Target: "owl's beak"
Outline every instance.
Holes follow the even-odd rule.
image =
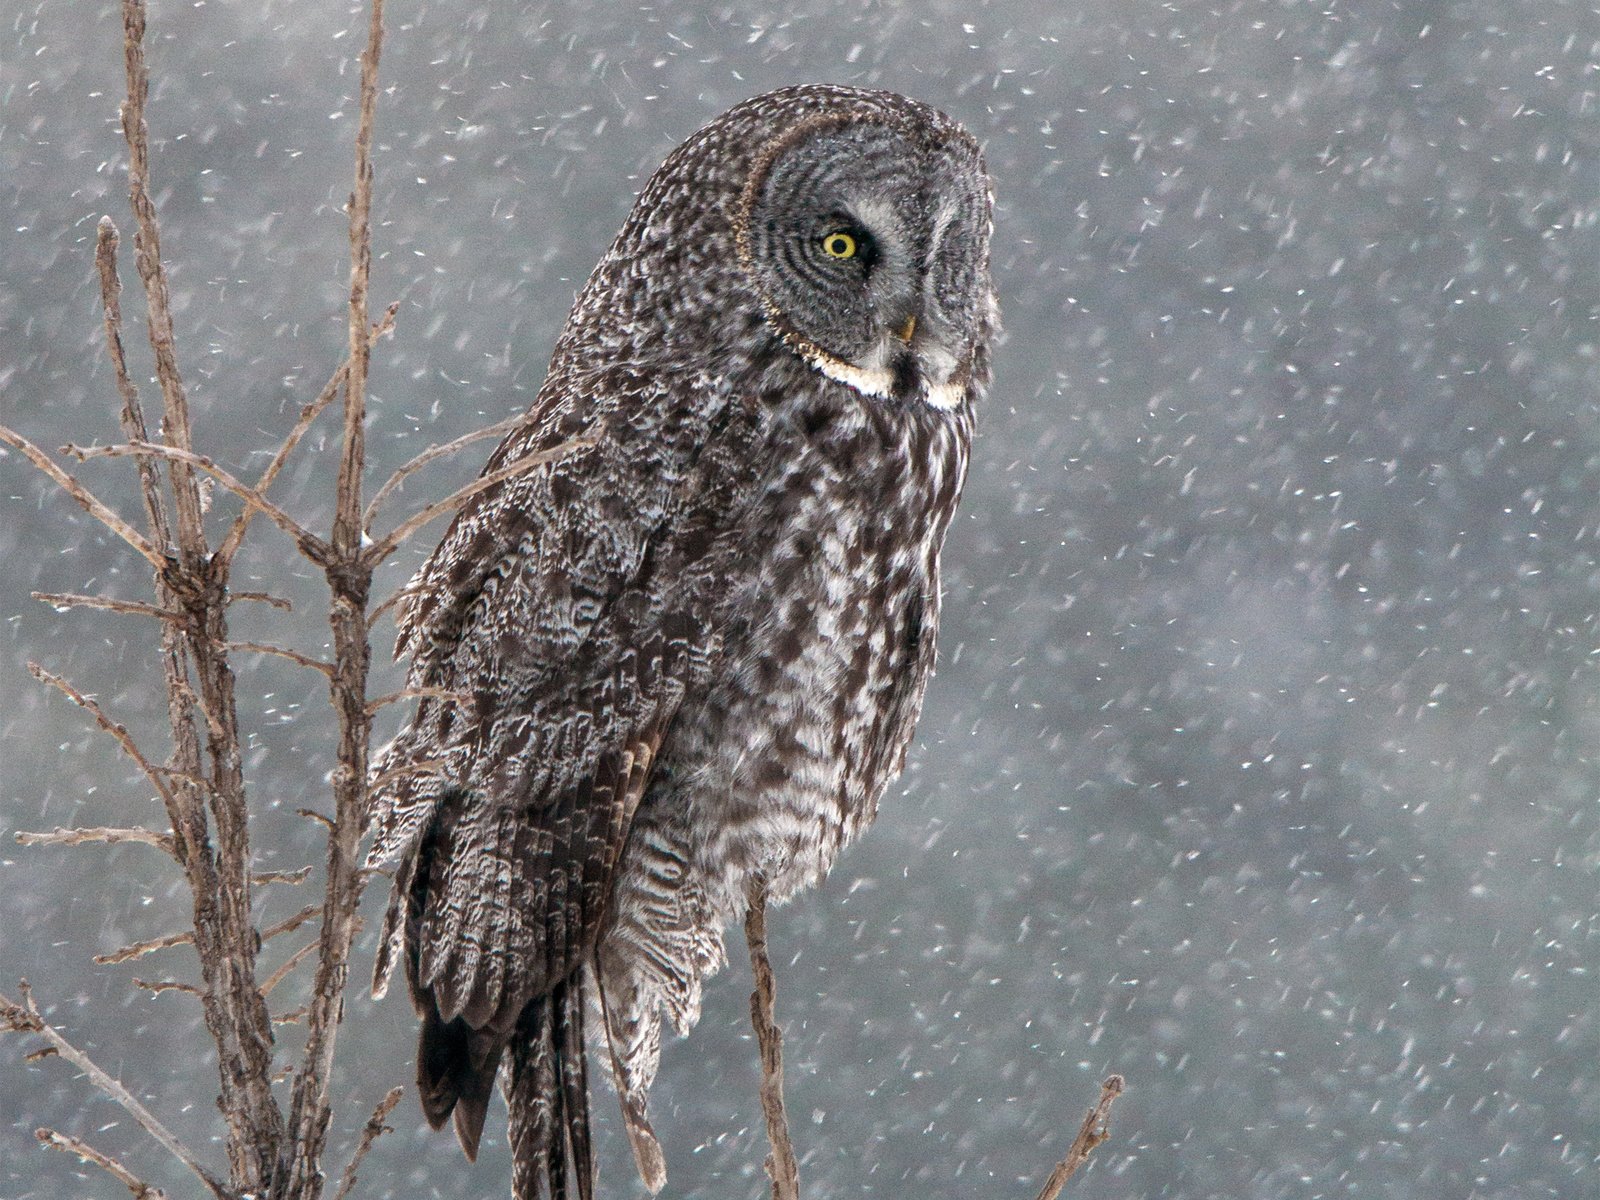
[[[917,318],[916,314],[910,314],[900,328],[894,331],[894,336],[904,344],[910,345],[917,325]]]

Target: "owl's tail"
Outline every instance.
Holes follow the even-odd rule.
[[[576,975],[524,1006],[509,1042],[489,1030],[471,1030],[460,1017],[444,1023],[434,1011],[425,1015],[418,1052],[419,1099],[430,1124],[437,1129],[453,1116],[457,1136],[469,1160],[475,1160],[493,1085],[504,1053],[509,1049],[510,1067],[502,1081],[509,1112],[509,1133],[513,1159],[513,1199],[523,1200],[594,1200],[594,1173],[590,1133],[581,977]]]
[[[584,1032],[584,1006],[580,973],[524,1007],[511,1043],[511,1063],[505,1087],[513,1162],[512,1191],[515,1200],[593,1200],[594,1189]]]

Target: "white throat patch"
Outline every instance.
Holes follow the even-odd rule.
[[[865,395],[881,399],[893,398],[894,371],[886,366],[860,367],[837,358],[812,345],[805,345],[801,351],[806,360],[824,375]],[[943,411],[955,409],[961,404],[965,394],[965,386],[952,380],[937,384],[923,384],[920,398],[931,407]]]

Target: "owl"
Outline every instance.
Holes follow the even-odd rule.
[[[613,1080],[640,1175],[653,1192],[665,1181],[664,1161],[645,1111],[666,1023],[685,1034],[698,1018],[704,981],[723,964],[723,928],[743,916],[753,884],[777,902],[816,882],[872,819],[887,784],[901,769],[934,661],[941,546],[964,484],[975,406],[987,384],[998,315],[988,270],[991,189],[977,141],[939,111],[899,95],[833,85],[775,90],[732,108],[679,146],[649,180],[621,231],[580,292],[527,420],[495,450],[486,472],[578,439],[580,449],[502,481],[465,504],[397,607],[397,656],[410,656],[410,686],[436,690],[376,761],[370,863],[396,865],[374,985],[380,996],[398,964],[421,1020],[417,1075],[422,1110],[436,1129],[449,1118],[469,1159],[475,1157],[495,1080],[506,1096],[517,1198],[592,1196],[588,1077],[591,1053]]]

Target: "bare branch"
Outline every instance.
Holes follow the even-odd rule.
[[[179,677],[169,681],[169,687],[181,696],[183,702],[199,711],[215,744],[222,744],[227,736],[222,720],[193,688],[187,678]],[[192,775],[205,789],[214,791],[213,781]]]
[[[101,297],[108,351],[123,404],[119,420],[129,441],[149,441],[145,420],[136,389],[128,373],[121,334],[120,281],[117,270],[116,255],[119,241],[117,229],[109,216],[104,216],[99,223],[97,232],[96,261],[101,287]],[[170,545],[170,531],[166,516],[159,470],[152,458],[143,457],[138,460],[138,471],[150,532],[157,545],[165,548]]]
[[[251,883],[257,886],[271,884],[297,885],[303,883],[310,873],[310,865],[290,871],[273,871],[257,872],[252,874]]]
[[[248,822],[233,677],[225,649],[228,564],[209,554],[196,469],[207,470],[208,461],[194,455],[187,399],[178,369],[172,317],[155,207],[150,195],[148,133],[144,113],[149,87],[143,43],[146,23],[145,0],[121,0],[127,96],[122,112],[124,137],[129,149],[129,192],[136,223],[136,264],[146,294],[149,336],[163,397],[162,448],[139,436],[129,437],[129,452],[142,463],[167,459],[176,515],[177,562],[157,564],[157,602],[184,611],[189,621],[163,629],[162,664],[174,742],[173,765],[186,776],[208,776],[204,791],[179,784],[167,805],[193,899],[193,933],[204,981],[204,1018],[216,1046],[230,1173],[242,1192],[264,1193],[272,1187],[283,1151],[284,1121],[271,1087],[272,1029],[254,977],[257,945],[250,903]],[[188,664],[191,659],[207,727],[206,769],[195,724]],[[318,543],[301,539],[301,552],[310,553]],[[227,483],[213,467],[207,473]]]
[[[408,688],[376,698],[367,704],[366,710],[369,715],[375,714],[384,707],[407,700],[428,698],[445,699],[461,703],[469,703],[473,698],[470,693],[446,688],[428,687]]]
[[[334,822],[324,815],[311,809],[302,807],[296,810],[297,815],[313,820],[323,825],[331,832],[334,827]]]
[[[166,1194],[160,1189],[145,1183],[114,1158],[89,1146],[80,1139],[49,1128],[39,1128],[34,1132],[41,1145],[75,1155],[84,1162],[101,1167],[129,1189],[136,1200],[166,1200]]]
[[[55,675],[36,663],[30,661],[28,669],[35,679],[54,687],[92,715],[100,727],[114,737],[125,752],[140,768],[170,810],[176,803],[164,773],[156,768],[142,753],[125,727],[107,717],[96,702],[64,679]]]
[[[432,521],[457,509],[478,494],[510,478],[593,447],[599,441],[602,431],[599,427],[548,450],[525,455],[507,466],[486,474],[447,497],[426,507],[404,521],[392,532],[364,551],[363,559],[373,566],[379,565],[413,534]]]
[[[179,945],[193,944],[196,935],[191,929],[147,941],[133,944],[113,952],[94,956],[93,961],[98,965],[116,965],[155,951]]]
[[[392,1130],[385,1122],[403,1095],[404,1087],[396,1086],[390,1090],[377,1106],[365,1126],[359,1143],[343,1175],[333,1200],[345,1200],[356,1182],[358,1168],[375,1141],[384,1133]]]
[[[350,262],[347,342],[348,364],[344,389],[343,432],[331,542],[341,560],[354,560],[363,536],[360,499],[365,456],[366,393],[371,344],[368,331],[368,300],[371,258],[371,207],[373,172],[371,150],[377,100],[377,77],[382,45],[383,0],[371,0],[367,47],[361,59],[360,110],[355,143],[355,180],[349,203],[349,233]]]
[[[256,483],[256,490],[263,494],[267,492],[294,450],[320,414],[335,400],[345,386],[349,368],[348,359],[335,372],[316,399],[302,407],[299,418]],[[242,542],[254,513],[254,509],[247,509],[239,515],[219,546],[218,557],[224,562],[230,562]],[[389,305],[382,320],[372,328],[369,338],[369,347],[392,331],[399,304],[397,300]]]
[[[377,794],[390,782],[411,775],[436,773],[444,767],[446,760],[439,758],[408,763],[384,772],[369,781],[368,796]],[[301,810],[304,815],[315,815],[308,814]]]
[[[197,1176],[218,1200],[230,1200],[227,1187],[198,1162],[196,1157],[152,1114],[115,1079],[106,1073],[40,1016],[27,983],[19,983],[24,1004],[19,1004],[0,994],[0,1029],[42,1035],[59,1055],[81,1070],[99,1090],[122,1106],[138,1123]]]
[[[378,619],[405,599],[408,595],[412,594],[412,583],[408,582],[376,606],[371,609],[368,614],[368,623],[369,629],[377,623]]]
[[[1088,1158],[1091,1152],[1109,1137],[1107,1121],[1111,1105],[1124,1089],[1123,1076],[1113,1074],[1103,1081],[1101,1095],[1097,1103],[1088,1113],[1065,1158],[1054,1168],[1036,1200],[1055,1200],[1070,1177]]]
[[[384,500],[411,475],[433,461],[452,455],[477,442],[507,434],[530,421],[530,415],[524,411],[485,428],[474,431],[448,442],[431,446],[417,455],[397,470],[375,494],[364,515],[364,523],[369,529]]]
[[[185,449],[145,442],[130,443],[93,447],[66,446],[61,450],[81,461],[101,457],[153,456],[198,469],[215,479],[247,505],[258,510],[292,538],[304,556],[321,565],[327,561],[330,552],[327,543],[301,525],[283,509],[206,456]]]
[[[184,619],[181,613],[142,602],[122,600],[109,597],[64,593],[32,592],[33,599],[60,609],[84,607],[135,615],[149,616],[170,622],[179,622]]]
[[[137,987],[157,994],[167,991],[175,991],[199,997],[203,996],[201,989],[190,984],[174,981],[150,981],[134,978],[131,982]]]
[[[162,258],[158,219],[149,188],[148,132],[144,112],[148,91],[148,73],[144,56],[145,9],[142,0],[123,0],[124,49],[127,98],[122,107],[122,126],[129,153],[129,199],[136,223],[135,246],[136,265],[146,296],[149,341],[152,348],[164,405],[163,435],[170,445],[186,452],[191,449],[190,423],[186,395],[177,364],[174,331],[166,273]],[[206,556],[199,492],[190,465],[179,460],[171,469],[177,516],[179,549],[191,566]]]
[[[322,912],[322,904],[313,904],[305,907],[291,916],[261,931],[260,938],[264,942],[295,929]]]
[[[772,1183],[772,1200],[799,1200],[798,1168],[789,1131],[783,1094],[782,1033],[774,1018],[775,981],[767,951],[765,913],[766,891],[764,881],[758,878],[750,884],[745,927],[755,985],[750,1002],[752,1025],[757,1036],[762,1070],[760,1097],[772,1150],[765,1162],[765,1168]]]
[[[296,1008],[271,1017],[272,1023],[276,1025],[297,1024],[305,1018],[310,1006],[302,1005]]]
[[[136,943],[113,952],[95,956],[93,960],[97,965],[116,965],[162,949],[193,943],[196,936],[191,929],[147,941]],[[295,929],[322,911],[320,905],[309,905],[287,918],[260,931],[259,936],[262,943]]]
[[[324,565],[333,596],[329,615],[335,664],[329,693],[338,721],[338,767],[333,775],[334,818],[328,839],[322,933],[308,1010],[305,1048],[292,1091],[289,1128],[294,1145],[288,1168],[290,1194],[314,1197],[321,1188],[321,1161],[331,1118],[329,1100],[335,1051],[357,909],[366,879],[359,870],[359,846],[365,816],[371,718],[365,707],[371,653],[366,616],[373,570],[379,561],[363,550],[362,484],[369,357],[368,296],[371,255],[372,146],[383,35],[383,0],[370,0],[367,45],[361,57],[360,110],[355,142],[355,179],[349,207],[350,280],[348,322],[349,369],[345,385],[343,433],[331,536],[332,559]]]
[[[31,463],[64,490],[87,512],[128,544],[150,563],[159,572],[166,568],[166,559],[154,546],[107,506],[58,466],[36,445],[7,426],[0,425],[0,441],[19,449]]]
[[[303,961],[318,947],[318,940],[314,939],[298,949],[275,971],[267,979],[261,986],[262,996],[268,995]]]
[[[268,654],[284,658],[306,668],[313,669],[326,676],[331,676],[332,672],[331,664],[296,651],[270,644],[245,641],[231,641],[226,644],[229,649]]]
[[[144,828],[85,827],[69,829],[58,827],[50,832],[18,831],[14,836],[17,843],[28,846],[139,843],[153,846],[177,858],[175,839],[170,835]]]
[[[260,602],[279,610],[287,612],[293,612],[293,604],[288,599],[271,595],[263,592],[245,591],[235,591],[230,593],[229,603],[246,602]],[[263,490],[258,484],[258,490]]]

